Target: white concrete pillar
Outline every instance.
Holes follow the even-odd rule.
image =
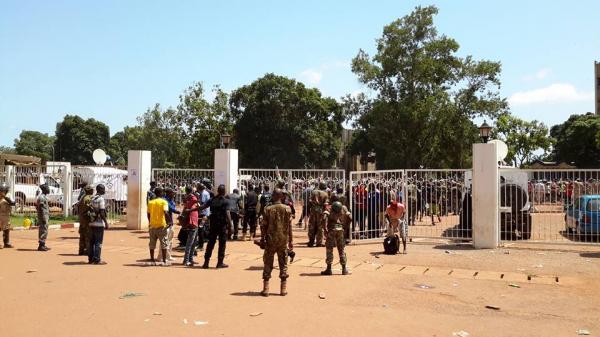
[[[71,163],[63,163],[61,168],[62,170],[62,175],[61,177],[62,181],[61,185],[63,192],[63,215],[67,218],[70,214],[73,203],[72,198],[73,193],[72,178],[72,170]]]
[[[145,151],[129,150],[128,153],[128,168],[127,199],[127,228],[138,230],[148,228],[147,209],[146,197],[151,179],[151,151]]]
[[[5,166],[4,166],[6,178],[6,183],[8,184],[9,188],[8,196],[15,200],[15,191],[16,177],[16,173],[15,166],[9,165]]]
[[[214,163],[215,183],[215,188],[221,184],[225,184],[227,193],[232,193],[234,188],[238,188],[238,174],[239,170],[238,163],[238,149],[215,149]]]
[[[492,143],[482,144],[484,143],[473,144],[473,167],[472,190],[472,205],[473,243],[475,248],[497,248],[499,243],[499,176],[496,144]]]

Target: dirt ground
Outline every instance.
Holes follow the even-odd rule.
[[[287,297],[278,297],[279,283],[274,270],[270,298],[260,297],[262,266],[261,251],[250,242],[228,242],[226,263],[231,264],[229,269],[215,270],[213,261],[209,270],[185,268],[178,264],[168,267],[147,266],[147,232],[116,229],[106,232],[103,257],[109,264],[102,266],[87,265],[86,258],[76,256],[78,232],[64,229],[50,232],[48,245],[53,249],[46,253],[37,252],[36,231],[19,231],[11,233],[16,249],[0,249],[0,288],[1,336],[212,336],[450,336],[464,330],[472,336],[577,336],[577,329],[588,329],[593,336],[600,333],[600,247],[566,246],[550,250],[507,248],[492,250],[478,250],[442,242],[417,242],[409,244],[409,255],[381,256],[382,244],[351,245],[347,249],[352,275],[341,277],[338,264],[334,268],[335,276],[325,277],[319,275],[325,254],[324,248],[305,248],[305,237],[296,237],[296,261],[290,266],[289,293]],[[129,291],[142,296],[121,299]],[[182,252],[176,252],[177,263],[181,262]],[[486,305],[499,308],[489,310]],[[195,321],[208,323],[196,325]]]

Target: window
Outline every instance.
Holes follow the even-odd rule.
[[[600,199],[593,199],[589,201],[587,205],[586,210],[590,212],[596,212],[600,211]]]

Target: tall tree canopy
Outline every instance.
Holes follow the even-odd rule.
[[[536,120],[530,121],[523,120],[510,114],[504,114],[499,117],[493,130],[492,138],[500,139],[506,143],[509,151],[505,161],[508,163],[514,163],[516,167],[521,167],[526,164],[531,163],[536,159],[541,157],[545,157],[552,146],[553,140],[549,136],[549,131],[546,125]]]
[[[14,140],[15,150],[16,154],[33,156],[41,158],[44,161],[52,160],[54,141],[54,137],[47,134],[36,131],[24,130],[20,133],[19,138]]]
[[[556,140],[553,153],[554,159],[559,162],[573,163],[580,168],[600,168],[600,117],[591,113],[583,115],[572,115],[568,120],[561,124],[553,126],[550,131],[551,136]]]
[[[230,107],[235,123],[235,140],[240,153],[241,165],[246,167],[271,168],[277,166],[281,168],[327,168],[333,166],[341,145],[340,141],[343,118],[341,106],[332,98],[322,96],[318,89],[308,88],[292,79],[272,74],[268,74],[234,91],[231,96]]]
[[[105,124],[92,118],[85,120],[78,116],[66,115],[62,122],[57,123],[55,137],[55,155],[57,160],[64,161],[68,161],[75,165],[80,164],[94,164],[92,156],[93,151],[99,148],[104,149],[108,148],[110,138],[109,127]]]
[[[374,149],[377,156],[377,165],[381,168],[415,168],[422,166],[435,168],[466,167],[470,166],[471,146],[478,138],[478,131],[471,119],[478,116],[494,118],[507,109],[506,100],[500,97],[498,91],[500,84],[499,76],[501,68],[500,63],[489,61],[476,61],[471,56],[461,57],[456,55],[460,45],[453,39],[438,33],[432,20],[438,11],[435,6],[416,8],[412,13],[385,26],[382,37],[377,40],[377,52],[372,58],[362,49],[352,61],[352,69],[362,83],[376,93],[376,98],[368,99],[362,94],[357,97],[347,96],[344,105],[347,118],[353,120],[358,131],[355,138],[361,142],[352,147],[363,154]]]
[[[111,139],[109,152],[113,158],[127,158],[127,151],[131,149],[152,151],[152,157],[153,167],[212,168],[214,160],[214,149],[218,147],[220,143],[219,134],[232,133],[232,123],[228,105],[228,96],[218,86],[213,89],[215,97],[211,103],[204,96],[204,89],[201,83],[196,83],[184,91],[180,98],[180,102],[177,108],[171,108],[163,109],[157,104],[137,119],[139,125],[132,127],[127,127],[122,131],[115,134]]]

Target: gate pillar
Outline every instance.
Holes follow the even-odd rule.
[[[214,170],[215,188],[221,184],[225,185],[227,194],[232,193],[234,188],[238,188],[238,150],[236,149],[215,149],[214,162]]]
[[[499,220],[499,174],[497,156],[497,148],[495,143],[481,143],[473,145],[472,207],[473,218],[472,221],[473,226],[472,230],[473,242],[475,248],[497,248],[499,243],[499,232],[498,228]]]
[[[147,204],[146,200],[152,173],[151,166],[151,151],[144,151],[130,150],[128,153],[128,171],[127,194],[127,228],[137,230],[148,228],[147,209]]]

